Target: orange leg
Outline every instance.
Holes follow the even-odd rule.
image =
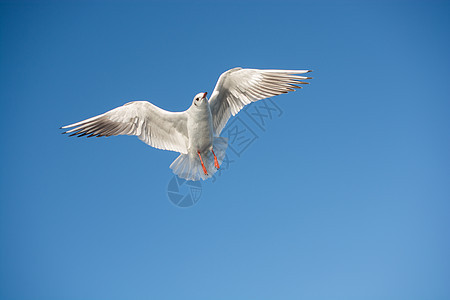
[[[214,156],[214,164],[217,169],[221,168],[220,167],[216,156],[212,148],[211,150]]]
[[[205,175],[208,175],[207,171],[204,165],[202,158],[200,154],[200,151],[197,151],[198,155],[200,159],[203,170]]]

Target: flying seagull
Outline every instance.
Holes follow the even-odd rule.
[[[312,78],[298,75],[310,72],[312,70],[274,70],[246,69],[238,67],[224,72],[219,78],[209,100],[205,91],[195,96],[191,105],[185,112],[170,112],[162,109],[146,101],[132,101],[105,113],[61,128],[74,128],[62,133],[77,136],[97,137],[119,135],[135,135],[147,144],[155,148],[179,152],[180,156],[169,166],[176,175],[187,180],[205,180],[213,176],[223,161],[228,143],[226,138],[219,136],[231,115],[236,115],[244,106],[253,102],[292,91],[300,87],[299,84],[308,84],[302,80]]]

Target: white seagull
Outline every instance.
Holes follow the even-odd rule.
[[[219,78],[209,100],[206,92],[199,93],[194,98],[192,104],[185,112],[170,112],[162,109],[146,101],[132,101],[105,113],[61,128],[74,128],[65,132],[71,136],[78,136],[97,137],[117,135],[135,135],[147,144],[155,148],[179,152],[179,156],[170,166],[174,173],[183,179],[195,181],[201,179],[205,180],[213,176],[223,161],[228,143],[226,138],[219,136],[231,115],[235,115],[246,105],[259,100],[278,95],[300,88],[299,84],[308,84],[302,81],[311,77],[299,76],[312,70],[269,70],[234,68],[223,73]]]

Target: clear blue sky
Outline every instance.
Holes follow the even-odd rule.
[[[0,299],[359,299],[450,299],[450,84],[450,3],[446,1],[397,1],[187,2],[82,2],[1,1],[0,6],[0,126],[1,133],[0,264]],[[134,137],[79,139],[62,136],[58,127],[98,114],[133,100],[148,100],[165,109],[175,111],[186,110],[196,92],[211,91],[220,73],[235,66],[259,68],[314,69],[312,84],[299,92],[274,98],[284,114],[270,122],[266,130],[215,183],[204,182],[201,199],[195,206],[183,209],[173,205],[167,198],[167,185],[173,175],[168,167],[178,154],[150,148]]]

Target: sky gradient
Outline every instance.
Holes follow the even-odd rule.
[[[450,38],[449,1],[404,1],[176,2],[0,1],[0,129],[1,133],[0,204],[0,299],[349,299],[379,300],[450,299],[450,118]],[[178,154],[150,148],[135,137],[85,139],[64,137],[58,127],[93,116],[134,100],[147,100],[169,111],[187,110],[195,93],[206,91],[211,93],[219,74],[236,66],[256,68],[313,69],[311,84],[294,93],[273,98],[280,112],[260,128],[244,112],[238,115],[258,136],[215,181],[201,182],[201,198],[192,207],[179,208],[168,200],[168,186],[174,175],[168,167]]]

